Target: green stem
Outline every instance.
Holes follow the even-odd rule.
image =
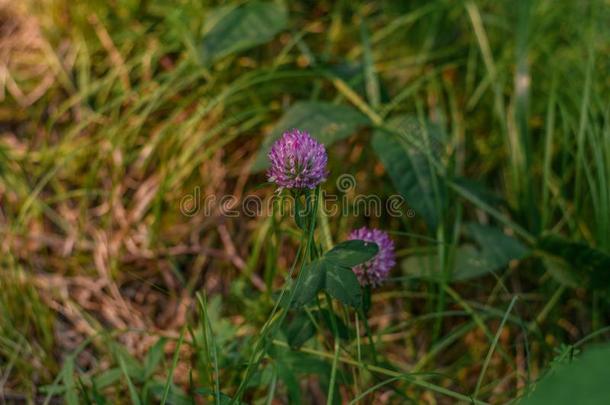
[[[372,354],[374,364],[377,364],[377,353],[375,344],[370,326],[368,322],[368,319],[366,315],[363,311],[361,311],[361,315],[365,326],[365,330],[368,338],[371,349],[371,356]]]
[[[319,187],[312,191],[314,198],[312,202],[313,210],[309,216],[307,233],[303,232],[300,245],[295,259],[279,297],[270,315],[261,330],[259,339],[255,343],[253,353],[250,358],[246,369],[245,374],[231,403],[239,403],[244,393],[251,376],[258,365],[264,354],[264,347],[263,343],[268,336],[272,335],[275,331],[283,322],[287,314],[287,310],[277,314],[279,305],[288,287],[297,263],[301,261],[297,278],[293,285],[298,285],[303,273],[302,271],[303,267],[311,253],[315,248],[313,245],[317,211],[318,206],[317,202],[319,191]],[[290,292],[287,307],[289,308],[294,298],[295,292],[294,287]],[[303,249],[303,241],[305,241],[305,245]]]
[[[333,358],[330,381],[328,390],[327,401],[328,405],[333,403],[334,391],[339,354],[340,344],[338,329],[336,321],[331,298],[329,294],[325,291],[325,298],[326,298],[329,311],[329,315],[331,322],[332,329],[334,342],[334,351]]]

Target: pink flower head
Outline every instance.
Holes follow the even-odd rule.
[[[375,242],[378,246],[379,250],[376,256],[367,262],[354,267],[353,270],[359,280],[361,285],[370,285],[373,287],[379,286],[384,280],[388,278],[391,268],[396,264],[394,243],[386,232],[376,229],[370,229],[362,226],[362,228],[352,231],[348,238],[350,240],[362,240],[366,242]]]
[[[327,154],[323,145],[310,136],[307,132],[294,129],[283,133],[282,137],[273,144],[268,155],[271,165],[267,173],[268,180],[277,184],[280,188],[297,189],[307,188],[312,189],[322,182],[326,180],[327,172]]]

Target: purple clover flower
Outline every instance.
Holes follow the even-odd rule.
[[[281,189],[285,188],[292,189],[301,189],[305,188],[314,189],[317,185],[326,180],[327,172],[327,154],[323,145],[310,136],[308,132],[293,129],[283,133],[282,137],[273,144],[268,155],[271,165],[267,173],[268,180],[277,184]]]
[[[394,243],[387,233],[381,230],[362,227],[351,232],[348,238],[350,240],[362,240],[366,242],[373,242],[378,245],[379,250],[376,256],[367,262],[354,267],[353,270],[360,282],[361,286],[370,285],[374,287],[378,286],[388,278],[391,268],[396,264]]]

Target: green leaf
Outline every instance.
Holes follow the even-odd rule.
[[[423,217],[431,231],[435,230],[440,220],[439,215],[445,197],[435,192],[434,184],[440,183],[441,179],[436,175],[429,161],[429,157],[433,158],[440,153],[440,142],[437,137],[432,137],[430,130],[427,137],[421,134],[420,126],[414,118],[408,117],[401,117],[393,120],[387,125],[401,132],[401,136],[380,130],[375,131],[372,141],[373,148],[386,169],[396,189],[406,200],[408,205]],[[429,155],[422,152],[422,150],[429,150]]]
[[[537,247],[545,260],[545,263],[553,276],[562,282],[571,286],[586,285],[594,289],[608,289],[610,286],[610,255],[581,242],[573,242],[557,236],[542,237],[538,242]]]
[[[352,330],[346,325],[342,318],[332,311],[332,316],[334,316],[334,320],[336,325],[339,337],[344,340],[348,340],[352,339],[354,334]],[[332,331],[332,327],[331,312],[328,308],[325,308],[320,311],[316,311],[315,314],[319,314],[325,325],[327,329]]]
[[[474,196],[477,199],[492,207],[503,206],[507,205],[505,200],[500,196],[496,194],[491,190],[487,188],[479,182],[468,178],[462,177],[456,177],[452,179],[454,184],[466,190],[470,194]]]
[[[85,386],[80,376],[78,376],[78,388],[83,397],[83,402],[87,405],[91,405],[93,404],[92,399],[89,394],[89,392]]]
[[[138,382],[142,381],[145,374],[142,366],[135,357],[130,354],[126,348],[114,342],[110,343],[111,350],[118,363],[122,359],[124,366],[124,370],[130,378]]]
[[[178,405],[192,405],[192,399],[188,397],[186,393],[179,387],[171,383],[167,396],[166,401],[167,404]],[[152,395],[157,401],[161,401],[164,396],[165,384],[160,381],[151,381],[148,385],[148,389]],[[156,403],[160,403],[152,401],[150,402]],[[228,402],[221,402],[222,403],[230,403]]]
[[[254,371],[252,376],[247,383],[247,387],[250,388],[268,386],[271,384],[275,374],[275,370],[272,363],[269,363],[261,368]],[[269,349],[266,350],[269,352]]]
[[[586,278],[581,274],[573,270],[573,268],[564,260],[555,256],[543,254],[542,259],[545,268],[554,279],[560,283],[572,288],[577,288],[584,285]]]
[[[477,243],[479,249],[470,244],[461,245],[456,250],[454,257],[454,266],[451,275],[451,281],[461,281],[476,278],[498,270],[508,265],[510,261],[523,259],[530,254],[529,249],[516,239],[503,233],[501,229],[494,227],[470,223],[465,226],[467,235]],[[402,268],[406,273],[416,277],[426,278],[439,281],[442,275],[439,269],[439,263],[435,254],[419,255],[410,256],[402,262]]]
[[[577,403],[581,405],[588,405],[607,404],[610,400],[610,386],[608,382],[608,365],[610,361],[610,345],[605,344],[588,350],[570,364],[560,364],[538,383],[531,394],[519,404],[526,405],[544,405],[548,404],[559,405],[571,405]]]
[[[74,356],[68,356],[65,360],[61,371],[62,377],[63,382],[65,386],[64,399],[67,405],[79,405],[79,400],[78,393],[76,385],[74,378],[74,365],[75,361]]]
[[[296,315],[284,330],[288,343],[292,348],[297,349],[300,347],[315,334],[315,327],[307,313],[301,311]]]
[[[329,363],[321,359],[305,353],[284,348],[271,344],[268,348],[268,353],[272,358],[276,360],[276,364],[281,362],[286,368],[296,376],[307,375],[315,375],[319,376],[319,380],[323,391],[327,391],[331,373],[331,367]],[[335,382],[337,384],[335,387],[338,392],[338,384],[351,384],[349,374],[347,374],[338,369]],[[340,399],[340,394],[336,396]]]
[[[372,259],[378,253],[378,247],[375,243],[358,240],[350,240],[339,244],[314,261],[304,266],[296,286],[293,301],[294,306],[301,306],[311,302],[319,291],[323,288],[333,297],[355,307],[361,305],[361,299],[362,295],[360,285],[353,271],[352,267]]]
[[[300,388],[299,381],[296,376],[293,372],[293,368],[289,367],[284,361],[281,356],[275,358],[276,363],[277,371],[279,378],[284,384],[288,393],[289,403],[300,404],[301,394]]]
[[[130,395],[131,403],[135,405],[139,405],[141,402],[134,384],[131,379],[124,359],[122,355],[118,353],[118,361],[121,369],[125,378],[125,381],[128,387],[129,395]]]
[[[351,135],[359,128],[369,122],[368,118],[350,106],[334,104],[326,102],[317,102],[299,101],[291,106],[277,123],[271,133],[266,139],[259,151],[251,170],[255,172],[265,169],[268,165],[267,155],[271,146],[285,131],[295,128],[309,132],[317,140],[327,146]]]
[[[361,305],[362,295],[361,287],[356,276],[352,270],[348,268],[337,266],[328,266],[326,273],[325,288],[329,295],[347,305],[357,307]]]
[[[457,249],[455,261],[455,265],[451,279],[457,281],[461,281],[483,276],[497,270],[502,266],[493,262],[487,257],[485,253],[478,250],[473,245],[463,245]]]
[[[166,342],[166,338],[160,338],[149,350],[144,361],[145,380],[147,380],[154,372],[159,363],[162,359],[164,355],[164,347]]]
[[[529,253],[529,249],[518,240],[505,234],[502,230],[496,227],[477,224],[475,223],[467,223],[466,230],[469,236],[475,240],[477,244],[481,247],[484,258],[495,270],[506,265],[512,260],[519,260],[525,258]]]
[[[451,281],[460,281],[478,277],[494,271],[494,267],[486,260],[485,256],[472,245],[462,245],[456,249],[454,265],[451,277]],[[439,262],[436,254],[429,255],[414,255],[409,257],[402,261],[401,265],[404,272],[416,278],[423,278],[435,281],[442,281],[442,274],[439,268]]]
[[[372,290],[370,285],[366,285],[363,289],[362,309],[365,315],[366,314],[367,314],[371,308],[372,304]]]
[[[295,290],[293,300],[294,306],[302,306],[307,304],[312,301],[323,286],[324,276],[326,271],[325,264],[320,258],[302,267],[302,272],[299,276]]]
[[[122,376],[122,372],[120,368],[111,368],[101,373],[93,378],[93,383],[97,389],[102,389],[107,387],[117,382]]]
[[[311,355],[302,352],[291,350],[274,345],[269,345],[268,352],[271,357],[275,359],[280,359],[289,369],[298,374],[315,374],[327,379],[330,375],[330,365],[325,361]]]
[[[350,268],[366,262],[375,257],[379,249],[376,243],[359,240],[348,240],[338,244],[324,255],[324,260],[334,265]]]
[[[93,399],[97,405],[104,405],[108,402],[106,400],[99,391],[99,388],[93,382],[92,390],[91,394],[92,394]]]
[[[279,3],[252,1],[232,9],[222,7],[214,16],[221,16],[204,36],[202,43],[202,61],[204,65],[209,65],[228,55],[254,47],[268,42],[287,26],[288,17],[286,8]]]
[[[168,371],[168,374],[165,383],[163,395],[161,399],[161,405],[165,404],[169,397],[170,391],[173,385],[174,372],[178,362],[180,353],[180,348],[184,340],[184,336],[186,329],[186,324],[182,329],[177,343],[174,349],[174,353],[171,365]]]

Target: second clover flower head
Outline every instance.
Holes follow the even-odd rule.
[[[386,232],[376,229],[371,229],[364,227],[353,231],[348,238],[350,240],[361,240],[367,242],[373,242],[378,245],[379,250],[376,256],[367,262],[354,267],[353,270],[362,286],[369,285],[373,287],[378,286],[388,278],[391,268],[396,264],[394,243]]]
[[[272,146],[268,155],[271,165],[267,173],[268,180],[276,184],[282,189],[302,189],[306,188],[310,189],[314,189],[317,185],[326,180],[327,174],[327,154],[323,145],[310,136],[307,132],[294,129],[284,133]]]

